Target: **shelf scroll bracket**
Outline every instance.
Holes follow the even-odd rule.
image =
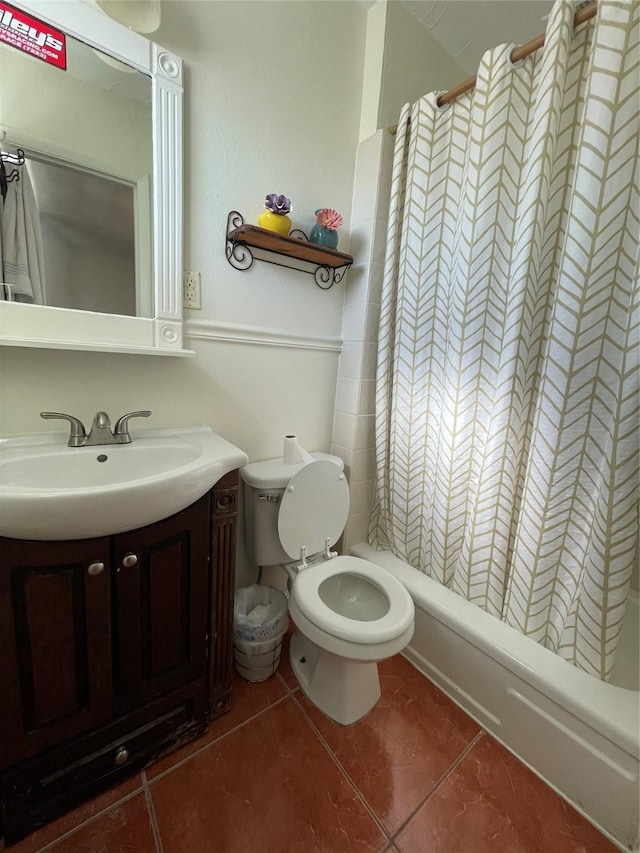
[[[331,288],[334,283],[339,283],[349,269],[351,265],[349,264],[339,268],[335,268],[324,266],[318,266],[314,274],[314,278],[317,286],[326,290]]]
[[[225,252],[227,259],[231,266],[240,271],[245,271],[251,268],[254,262],[254,256],[250,249],[247,245],[238,242],[230,236],[238,228],[244,224],[243,216],[237,211],[230,211],[227,221],[226,238],[226,247]]]

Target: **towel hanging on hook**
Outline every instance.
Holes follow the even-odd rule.
[[[4,203],[8,189],[8,182],[20,181],[20,174],[17,168],[7,173],[5,163],[13,165],[23,165],[25,162],[25,154],[23,150],[18,148],[15,154],[0,151],[0,192]]]

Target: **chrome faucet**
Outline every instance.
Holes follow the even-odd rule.
[[[85,446],[91,446],[109,444],[113,444],[117,442],[112,432],[110,419],[107,413],[103,411],[98,411],[94,417],[92,426],[89,434],[84,443]]]
[[[152,413],[146,409],[142,411],[135,411],[124,415],[117,420],[113,432],[111,428],[111,423],[108,414],[103,411],[97,412],[94,418],[91,430],[88,437],[83,424],[78,418],[64,413],[48,412],[41,412],[40,416],[44,419],[61,419],[69,421],[71,426],[68,446],[73,447],[131,443],[132,439],[128,430],[128,421],[134,417],[149,417]]]

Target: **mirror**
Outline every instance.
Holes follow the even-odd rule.
[[[24,151],[26,164],[16,167],[20,178],[27,171],[20,193],[27,194],[27,181],[37,204],[36,215],[39,231],[31,241],[40,243],[35,270],[42,269],[41,284],[36,270],[32,287],[0,287],[0,343],[9,345],[144,352],[179,355],[191,353],[182,349],[182,60],[78,1],[61,3],[50,0],[26,0],[12,4],[14,16],[33,16],[30,33],[39,39],[38,21],[65,33],[66,71],[17,49],[11,44],[0,44],[0,150],[14,155],[19,147]],[[0,24],[8,19],[0,3]],[[9,192],[16,192],[17,182],[8,184]]]
[[[141,253],[150,249],[151,221],[147,215],[145,234],[136,239],[135,186],[70,165],[57,162],[53,157],[40,159],[28,151],[24,168],[29,176],[37,206],[42,265],[44,274],[40,289],[40,303],[51,306],[134,316],[151,316],[150,269],[144,277],[137,275],[136,270]],[[21,297],[8,285],[6,297]],[[8,191],[20,191],[16,183]]]
[[[11,155],[21,149],[26,153],[24,166],[15,169],[15,179],[7,186],[8,198],[0,211],[0,229],[13,228],[12,215],[18,210],[17,195],[27,212],[29,199],[34,202],[31,220],[35,239],[27,245],[27,263],[39,271],[22,284],[7,272],[11,257],[5,254],[4,299],[68,308],[134,316],[152,316],[151,199],[152,143],[151,78],[129,66],[118,62],[71,37],[66,38],[66,72],[0,42],[0,125],[4,130],[3,150]],[[15,241],[4,240],[16,249]]]

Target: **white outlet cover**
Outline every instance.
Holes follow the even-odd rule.
[[[201,309],[201,280],[200,273],[186,270],[183,273],[183,307],[191,309]]]

